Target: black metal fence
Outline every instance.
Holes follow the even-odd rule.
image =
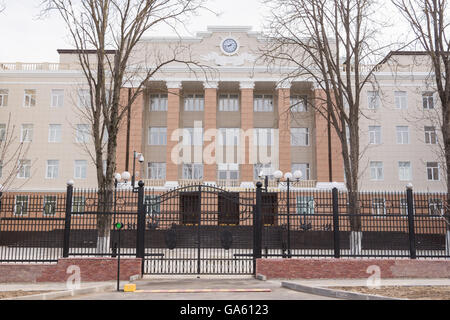
[[[263,191],[261,187],[251,190],[232,192],[209,186],[191,186],[163,192],[140,187],[136,190],[119,190],[100,192],[96,190],[74,190],[70,185],[66,193],[38,194],[19,194],[7,193],[0,196],[0,262],[53,262],[62,257],[117,256],[118,232],[114,226],[117,221],[123,223],[120,246],[122,255],[144,258],[144,273],[252,273],[255,259],[262,257],[273,258],[326,257],[345,258],[450,258],[450,220],[447,193],[420,193],[407,190],[400,192],[361,192],[353,196],[344,191],[307,189]]]

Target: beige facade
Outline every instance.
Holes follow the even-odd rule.
[[[315,187],[317,183],[344,182],[343,166],[338,139],[332,129],[330,149],[328,134],[327,121],[314,111],[316,97],[324,95],[307,79],[297,79],[288,83],[281,81],[290,68],[271,68],[258,59],[265,40],[256,32],[247,27],[209,27],[208,31],[198,33],[196,37],[182,39],[160,38],[142,39],[130,65],[139,73],[138,66],[170,54],[175,46],[183,46],[181,59],[197,61],[203,67],[172,64],[165,67],[149,82],[144,92],[135,102],[131,111],[129,138],[127,138],[128,118],[123,120],[118,140],[117,172],[132,171],[134,151],[142,153],[145,159],[143,166],[136,163],[139,179],[144,178],[147,185],[163,188],[199,180],[227,187],[247,187],[257,180],[255,165],[266,162],[267,174],[279,169],[284,172],[300,169],[304,179],[297,187]],[[430,92],[426,62],[420,55],[399,54],[388,57],[376,74],[379,87],[375,90],[369,86],[362,96],[361,137],[361,190],[402,190],[410,181],[416,190],[431,191],[445,191],[444,170],[440,160],[439,145],[425,136],[425,128],[435,127],[439,142],[439,126],[436,120],[438,104],[434,103],[434,109],[423,109],[423,99]],[[85,143],[77,142],[77,128],[86,121],[79,103],[79,90],[84,88],[82,74],[77,66],[76,58],[72,51],[60,51],[60,62],[55,64],[0,64],[0,90],[7,90],[8,104],[0,107],[0,124],[6,124],[9,114],[15,127],[15,134],[19,140],[22,125],[33,124],[33,135],[27,157],[32,163],[30,177],[15,179],[13,188],[25,190],[63,190],[68,180],[74,180],[76,187],[96,187],[96,171],[88,151],[93,146],[89,139]],[[369,109],[369,91],[379,91],[379,103],[376,109]],[[63,106],[52,107],[52,94],[60,94],[63,89]],[[36,104],[27,108],[27,90],[34,90]],[[133,85],[127,85],[122,91],[122,100],[126,98]],[[227,39],[231,39],[229,54],[223,44]],[[195,133],[188,143],[186,133]],[[218,132],[225,132],[225,139],[218,136]],[[431,168],[436,163],[440,164],[437,171]],[[8,167],[2,167],[4,177],[7,173]],[[307,104],[297,103],[306,98]],[[55,142],[49,137],[58,136]],[[195,137],[200,132],[200,141]]]

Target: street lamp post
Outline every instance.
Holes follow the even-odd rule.
[[[133,166],[132,179],[131,183],[133,191],[133,192],[137,192],[137,188],[135,188],[135,162],[137,157],[139,157],[139,160],[138,160],[140,164],[144,163],[144,159],[145,160],[142,153],[138,153],[135,151],[134,150],[133,157]]]
[[[298,170],[293,173],[289,172],[285,173],[284,177],[286,181],[287,189],[287,200],[286,198],[287,204],[287,234],[288,232],[287,240],[287,244],[288,258],[292,258],[291,251],[290,222],[290,183],[293,177],[294,178],[298,181],[299,181],[302,176],[302,171]],[[274,178],[279,182],[283,176],[283,173],[279,170],[274,172]]]

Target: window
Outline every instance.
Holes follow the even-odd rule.
[[[372,199],[372,214],[377,215],[385,215],[386,213],[385,199],[383,198],[376,198]]]
[[[3,163],[3,161],[0,161],[0,179],[2,177]],[[1,211],[1,206],[0,209]]]
[[[264,176],[269,176],[269,179],[273,179],[273,172],[276,170],[273,170],[272,166],[273,165],[269,163],[267,164],[256,163],[258,164],[254,164],[254,179],[257,180],[261,179],[260,177],[260,173],[262,172]]]
[[[36,90],[32,89],[26,89],[24,95],[24,107],[32,107],[36,106]]]
[[[399,180],[402,181],[410,181],[412,180],[411,167],[411,163],[409,162],[398,162],[399,174]]]
[[[86,89],[79,89],[78,92],[78,107],[83,108],[87,108],[91,106],[91,99],[90,90]]]
[[[254,131],[254,144],[257,146],[272,146],[273,144],[274,137],[274,132],[272,128],[255,128]]]
[[[28,196],[24,195],[19,195],[15,197],[15,204],[14,211],[14,215],[20,216],[24,216],[28,214]]]
[[[291,146],[309,146],[309,128],[291,128]]]
[[[62,125],[58,124],[50,124],[49,127],[49,133],[48,142],[51,143],[60,143],[61,141],[61,135]]]
[[[219,145],[222,146],[235,146],[239,145],[240,129],[238,128],[220,128],[218,132],[219,134]]]
[[[0,124],[0,141],[2,141],[6,139],[6,124]]]
[[[149,132],[148,141],[149,145],[167,145],[167,128],[163,127],[151,127],[149,128]]]
[[[367,92],[368,98],[368,108],[371,109],[376,109],[380,107],[380,101],[379,92],[377,91],[369,91]]]
[[[381,144],[381,126],[369,126],[369,144]]]
[[[0,107],[6,107],[8,104],[8,98],[9,90],[5,89],[0,89]]]
[[[184,101],[184,110],[187,111],[203,111],[204,109],[204,95],[200,94],[191,94],[193,95],[189,95],[185,96]]]
[[[239,110],[239,96],[236,94],[223,94],[219,95],[219,111],[232,112],[240,111]]]
[[[183,164],[182,178],[184,179],[191,180],[202,180],[203,178],[203,164]]]
[[[296,199],[297,204],[296,202],[297,211],[296,209],[297,214],[302,215],[309,215],[314,214],[314,197],[312,196],[298,196]]]
[[[397,126],[396,128],[397,144],[409,144],[409,128],[406,126]]]
[[[150,97],[150,111],[167,111],[168,109],[168,95],[166,94],[151,94]]]
[[[44,200],[43,211],[44,216],[54,216],[56,213],[57,201],[57,197],[55,196],[44,196]]]
[[[293,173],[298,170],[299,170],[302,172],[302,176],[300,180],[310,180],[310,167],[309,163],[293,163],[291,167],[292,173]]]
[[[434,96],[432,92],[426,92],[422,94],[422,97],[423,109],[434,109]]]
[[[31,160],[20,160],[19,163],[18,174],[18,178],[23,179],[30,178],[31,174]]]
[[[426,126],[424,127],[425,135],[425,143],[428,144],[437,144],[437,135],[436,130],[434,126]]]
[[[427,176],[429,181],[439,181],[439,163],[437,162],[427,162],[426,166],[427,168]]]
[[[198,146],[202,146],[203,144],[203,128],[199,128],[198,127],[194,128],[184,128],[183,131],[183,145],[188,146],[193,146],[191,145]]]
[[[254,111],[257,112],[272,112],[273,110],[273,96],[271,95],[255,95],[254,98]]]
[[[33,138],[33,124],[22,124],[21,129],[21,142],[32,142]]]
[[[83,213],[85,210],[86,201],[85,196],[74,196],[72,202],[72,213],[75,214],[79,213]]]
[[[442,199],[428,199],[428,203],[429,213],[431,215],[442,215],[443,213],[443,208]]]
[[[239,164],[229,163],[231,164],[218,164],[218,179],[221,180],[238,180],[239,178]]]
[[[162,180],[166,178],[166,163],[150,163],[149,161],[148,165],[147,172],[148,179],[157,179]]]
[[[405,198],[401,198],[400,201],[400,214],[403,215],[408,215],[408,210],[407,199]]]
[[[306,112],[307,110],[307,96],[294,95],[290,97],[291,111],[294,112]]]
[[[59,165],[59,161],[57,160],[47,160],[46,173],[46,178],[49,179],[57,179],[58,177]]]
[[[86,143],[89,141],[90,131],[90,125],[86,124],[77,124],[76,131],[76,142],[79,143]]]
[[[77,179],[86,179],[87,175],[87,161],[85,160],[75,160],[74,171],[74,178]]]
[[[370,170],[371,180],[383,180],[383,162],[377,161],[371,161],[370,164]]]
[[[58,89],[53,89],[51,92],[51,107],[54,108],[59,108],[63,107],[64,103],[64,90]]]
[[[407,104],[407,92],[403,91],[395,91],[394,93],[395,101],[395,105],[397,109],[407,109],[408,105]]]
[[[147,195],[145,195],[144,202],[146,209],[146,215],[151,217],[154,218],[160,214],[161,213],[160,202],[161,201],[159,196]]]

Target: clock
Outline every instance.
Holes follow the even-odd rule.
[[[227,38],[222,41],[221,46],[222,51],[226,54],[229,55],[235,54],[238,50],[239,46],[236,40],[232,38]]]

